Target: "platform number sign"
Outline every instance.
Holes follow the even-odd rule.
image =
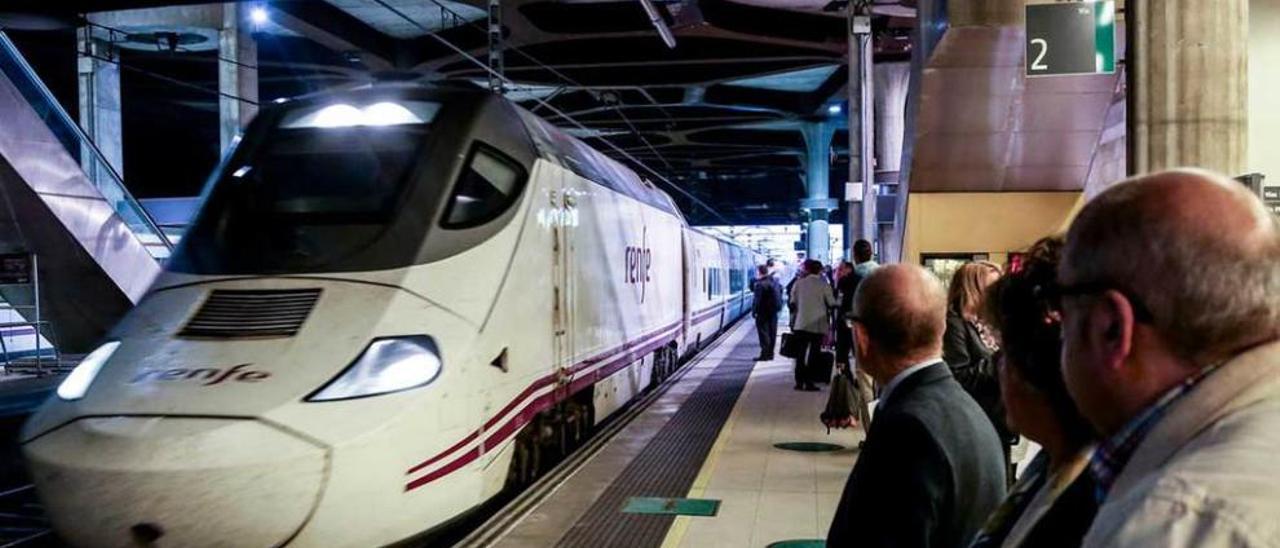
[[[1269,210],[1275,215],[1280,216],[1280,186],[1267,186],[1263,188],[1263,198],[1268,210]]]
[[[1115,1],[1109,0],[1093,2],[1075,2],[1044,4],[1027,4],[1026,9],[1026,76],[1036,76],[1113,73],[1115,69]]]

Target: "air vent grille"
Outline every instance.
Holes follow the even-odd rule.
[[[319,297],[321,289],[283,290],[214,290],[179,334],[184,337],[241,338],[248,337],[291,337],[299,331]]]

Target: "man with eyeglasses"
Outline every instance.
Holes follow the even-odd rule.
[[[1057,299],[1063,319],[1063,373],[1070,393],[1103,440],[1089,466],[1098,483],[1097,496],[1102,505],[1084,542],[1085,546],[1280,546],[1280,473],[1275,464],[1280,455],[1280,225],[1245,187],[1214,173],[1177,169],[1124,181],[1093,199],[1082,210],[1068,233],[1059,287],[1044,289]]]

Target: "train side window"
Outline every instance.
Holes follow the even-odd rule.
[[[442,226],[446,228],[467,228],[480,225],[499,217],[518,197],[527,177],[523,168],[513,160],[490,147],[477,143],[472,149],[467,164],[454,187],[454,192],[449,201]]]

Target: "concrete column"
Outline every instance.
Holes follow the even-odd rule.
[[[121,105],[121,87],[118,51],[106,41],[94,38],[89,27],[78,30],[79,124],[115,171],[123,176],[123,151]],[[103,166],[96,161],[92,151],[86,147],[81,152],[82,167],[93,181],[110,177]]]
[[[1129,169],[1133,174],[1177,166],[1198,166],[1237,176],[1245,171],[1247,156],[1247,116],[1248,0],[1128,0],[1129,56],[1131,63],[1128,89],[1130,112],[1128,119]]]
[[[257,112],[258,93],[257,52],[256,42],[252,36],[253,26],[249,19],[250,4],[246,3],[225,4],[223,11],[223,23],[219,31],[219,91],[220,135],[221,151],[225,152],[238,134],[242,131]]]
[[[836,125],[830,121],[804,122],[802,129],[806,145],[806,200],[802,201],[802,207],[809,211],[808,233],[806,254],[808,258],[821,261],[826,265],[830,260],[829,212],[831,208],[829,185],[830,159],[830,146]]]
[[[909,62],[877,63],[874,68],[875,82],[874,108],[876,172],[901,172],[906,123],[905,122],[906,105],[911,73]],[[878,224],[878,239],[882,247],[888,242],[896,241],[895,224]]]
[[[875,129],[875,154],[877,162],[877,171],[892,172],[900,171],[901,166],[905,126],[905,109],[910,77],[910,65],[905,62],[875,64],[875,81],[874,109]]]

